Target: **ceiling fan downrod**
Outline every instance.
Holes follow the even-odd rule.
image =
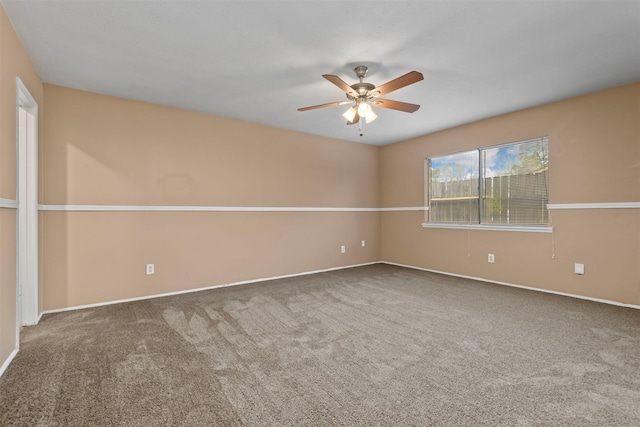
[[[379,95],[375,90],[375,85],[363,81],[368,71],[368,67],[360,65],[354,68],[354,71],[359,79],[359,82],[354,84],[350,86],[357,95],[346,93],[348,99],[358,102],[358,100],[366,102],[369,98]]]

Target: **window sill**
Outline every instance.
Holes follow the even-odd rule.
[[[499,231],[522,232],[550,233],[553,231],[553,227],[543,226],[521,226],[505,225],[501,226],[499,225],[477,224],[459,224],[437,223],[422,223],[422,228],[432,228],[455,229],[476,230]]]

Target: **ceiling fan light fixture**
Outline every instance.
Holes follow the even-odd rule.
[[[361,101],[358,105],[357,111],[360,116],[365,117],[370,113],[372,112],[371,107],[366,101]]]
[[[356,114],[357,110],[355,106],[350,107],[344,114],[343,112],[343,116],[348,122],[352,122]]]
[[[373,122],[378,116],[374,113],[372,109],[370,108],[368,113],[364,116],[367,124]]]

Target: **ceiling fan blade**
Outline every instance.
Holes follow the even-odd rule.
[[[346,93],[354,97],[358,97],[358,93],[345,82],[337,76],[325,74],[323,77],[338,87]]]
[[[305,107],[299,108],[298,107],[298,111],[306,111],[315,109],[342,105],[352,103],[352,101],[336,101],[338,102],[334,102],[323,104]]]
[[[402,102],[384,99],[376,99],[372,104],[377,107],[391,109],[411,113],[417,111],[420,107],[420,105]]]
[[[416,71],[412,71],[406,74],[377,87],[371,91],[375,96],[379,96],[396,90],[409,85],[415,83],[424,79],[422,73]]]
[[[346,125],[352,125],[358,123],[360,121],[360,117],[357,111],[352,121],[347,121]]]

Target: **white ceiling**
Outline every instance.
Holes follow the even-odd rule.
[[[574,1],[327,1],[217,0],[127,1],[0,0],[44,82],[197,111],[346,140],[383,145],[492,116],[629,83],[640,81],[640,0]],[[320,76],[334,73],[350,84],[357,82],[352,68],[360,63],[371,67],[366,81],[377,86],[412,70],[422,71],[426,79],[384,96],[388,99],[420,104],[420,110],[412,114],[378,108],[379,120],[365,126],[362,138],[355,126],[346,126],[342,115],[347,106],[300,112],[296,108],[346,99],[344,93]]]

